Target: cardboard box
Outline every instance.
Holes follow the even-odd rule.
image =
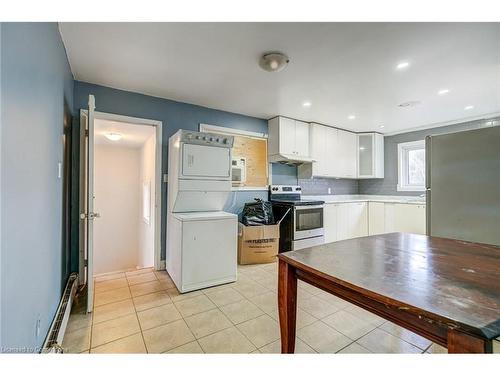
[[[270,263],[276,261],[279,248],[279,240],[280,236],[279,227],[279,223],[273,225],[251,226],[246,226],[239,222],[238,241],[238,263],[243,265],[248,264]]]

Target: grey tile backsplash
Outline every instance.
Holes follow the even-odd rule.
[[[302,193],[305,195],[325,195],[329,194],[328,190],[330,187],[331,191],[330,194],[341,195],[354,194],[358,194],[358,180],[346,179],[315,178],[311,179],[298,179],[298,185],[302,187]]]

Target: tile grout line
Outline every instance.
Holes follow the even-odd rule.
[[[184,318],[183,314],[179,311],[173,300],[171,299],[173,307],[174,307],[181,317],[182,318],[175,321],[178,321],[182,319],[184,323],[194,338],[194,341],[191,341],[177,346],[169,349],[161,353],[163,354],[180,347],[181,346],[188,344],[195,341],[197,342],[204,354],[205,352],[201,346],[198,342],[196,336],[191,329]],[[164,324],[165,325],[169,324],[174,322],[172,322]],[[157,276],[155,273],[155,277],[159,278]],[[190,298],[195,298],[196,296],[192,297]],[[142,333],[142,329],[141,327],[141,331]],[[168,271],[167,274],[168,276]],[[169,277],[171,280],[170,276]]]
[[[146,351],[146,354],[149,354],[149,350],[146,343],[143,332],[143,330],[140,319],[139,318],[135,303],[133,297],[131,297],[133,306],[134,306],[134,310],[136,315],[136,318],[138,322],[142,340],[143,342],[144,347]],[[153,271],[153,273],[156,279],[158,279],[156,275]],[[127,278],[127,282],[128,284],[128,280]],[[130,284],[129,287],[130,289]],[[131,294],[131,291],[130,292]]]
[[[96,348],[101,347],[103,346],[134,335],[138,333],[134,331],[134,333],[106,342],[95,347]],[[102,323],[109,322],[109,321],[125,317],[133,314],[135,313],[130,313],[122,316],[117,317],[105,320],[101,322],[96,323],[95,325],[98,325]],[[139,319],[138,318],[137,313],[135,310],[135,306],[132,297],[127,299],[131,299],[133,305],[134,305],[134,309],[136,316],[136,318],[139,324],[139,327],[141,331],[142,332]],[[92,322],[91,335],[91,339],[92,341],[92,336],[94,325],[93,321],[94,317],[93,313],[92,314]],[[121,300],[116,302],[111,302],[113,303],[122,302],[127,300],[126,298],[125,300]],[[111,304],[112,303],[110,303],[103,305],[97,307],[99,307]],[[90,351],[93,349],[91,344],[89,350]],[[145,341],[144,343],[144,344],[146,348]],[[95,307],[94,306],[93,311],[94,311]],[[147,347],[146,350],[147,352]]]

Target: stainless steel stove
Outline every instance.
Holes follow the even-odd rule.
[[[318,200],[301,199],[302,191],[300,186],[284,185],[270,185],[269,198],[272,204],[275,217],[282,217],[286,215],[281,222],[280,227],[280,252],[290,251],[317,245],[324,243],[323,213],[324,201]]]

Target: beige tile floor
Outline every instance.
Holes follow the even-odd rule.
[[[180,295],[166,271],[157,272],[147,269],[103,276],[95,279],[94,313],[85,315],[76,306],[71,314],[63,344],[65,352],[76,353],[280,353],[280,345],[277,303],[277,263],[238,267],[238,282]],[[430,341],[368,312],[307,284],[299,282],[296,353],[443,353],[447,350]]]

